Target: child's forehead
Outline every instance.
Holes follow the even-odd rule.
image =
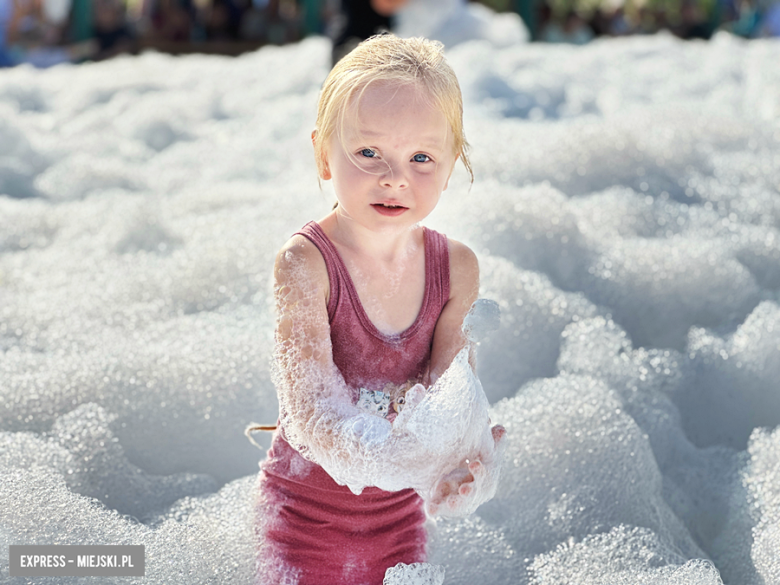
[[[347,105],[348,109],[352,115],[358,115],[363,111],[375,108],[400,108],[411,107],[437,110],[433,96],[429,90],[420,82],[395,82],[383,80],[378,80],[357,89],[353,94]]]
[[[419,147],[444,148],[446,144],[452,142],[453,138],[450,126],[443,112],[428,102],[417,100],[413,94],[404,95],[379,92],[348,112],[340,132],[342,140],[355,141],[391,140],[393,142],[413,142]]]

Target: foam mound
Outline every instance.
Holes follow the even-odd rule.
[[[443,567],[424,563],[415,563],[410,565],[400,564],[388,569],[384,578],[383,585],[442,585],[444,582],[445,571]]]

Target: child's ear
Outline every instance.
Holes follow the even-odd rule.
[[[317,133],[316,129],[312,131],[311,137],[312,143],[314,147],[318,172],[318,174],[321,180],[331,180],[331,175],[328,163],[326,150],[322,148],[319,155],[317,154],[318,150],[317,145]]]

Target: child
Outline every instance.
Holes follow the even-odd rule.
[[[434,209],[459,157],[470,172],[462,126],[462,102],[458,83],[437,42],[382,35],[366,40],[336,65],[323,85],[313,142],[320,179],[333,181],[338,205],[319,222],[310,222],[280,250],[275,265],[275,293],[278,314],[274,371],[280,406],[279,427],[259,476],[258,535],[258,584],[381,585],[387,567],[426,560],[425,506],[430,514],[463,515],[494,495],[498,473],[498,447],[505,429],[489,424],[486,399],[473,373],[462,323],[478,293],[478,264],[470,249],[418,224]]]

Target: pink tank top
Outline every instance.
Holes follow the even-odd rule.
[[[357,393],[357,388],[379,390],[388,382],[402,384],[410,380],[419,381],[425,373],[429,364],[435,326],[450,294],[449,255],[446,236],[424,227],[425,269],[425,288],[422,306],[414,323],[400,334],[390,335],[380,332],[368,318],[346,266],[335,246],[316,222],[308,222],[299,233],[311,241],[319,250],[326,264],[330,285],[330,296],[327,308],[329,318],[334,361],[349,386]]]
[[[286,566],[296,571],[298,585],[381,585],[386,569],[402,562],[407,564],[425,561],[427,538],[422,498],[411,489],[388,493],[376,487],[366,487],[359,496],[334,481],[322,467],[305,459],[286,442],[281,427],[275,435],[267,458],[261,465],[257,530],[262,536],[258,553],[258,584],[283,582]],[[330,281],[329,317],[334,361],[357,398],[358,388],[379,389],[387,382],[398,384],[422,378],[429,364],[434,330],[440,314],[449,297],[449,257],[446,237],[432,230],[424,230],[426,278],[423,304],[415,322],[399,335],[384,335],[368,319],[346,267],[336,248],[316,222],[310,222],[299,232],[317,247],[325,261]]]

